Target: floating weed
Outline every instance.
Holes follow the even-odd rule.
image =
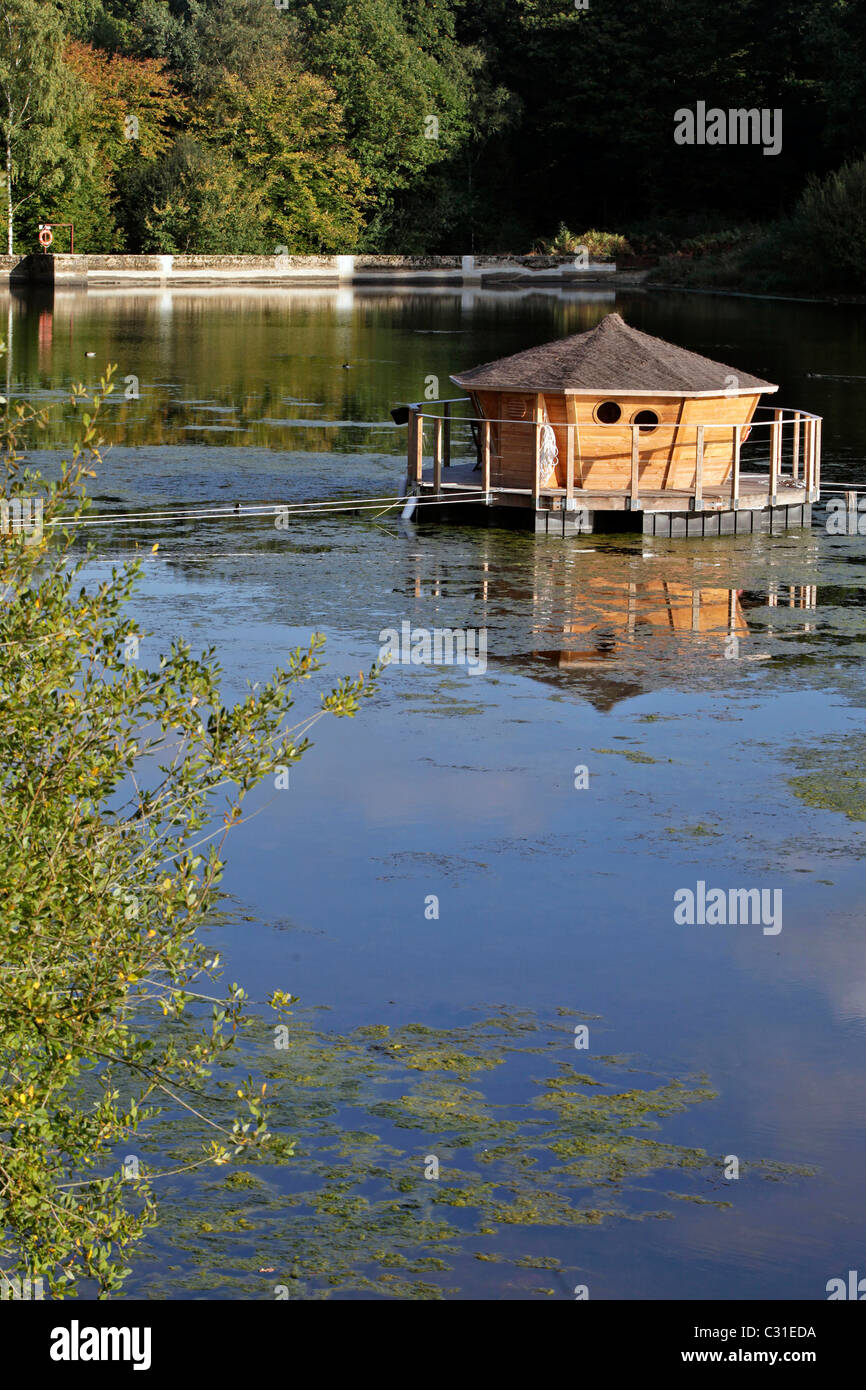
[[[845,815],[849,820],[858,821],[866,820],[866,777],[855,770],[836,767],[824,773],[817,771],[789,778],[788,783],[794,793],[801,801],[814,808],[834,811]]]
[[[236,1170],[227,1177],[224,1182],[224,1187],[230,1190],[249,1189],[258,1189],[263,1187],[261,1179],[249,1173],[242,1170]]]
[[[688,836],[697,838],[708,837],[718,837],[723,833],[701,822],[699,822],[694,825],[679,828],[672,826],[665,827],[666,833],[675,836]]]
[[[580,1071],[569,1061],[575,1012],[564,1008],[544,1023],[527,1011],[488,1010],[463,1026],[440,1030],[413,1021],[403,1026],[367,1025],[343,1035],[318,1030],[313,1012],[293,1010],[288,1048],[277,1050],[265,1023],[243,1043],[243,1066],[257,1069],[267,1083],[269,1140],[243,1169],[216,1183],[189,1176],[164,1200],[158,1254],[182,1269],[168,1279],[175,1297],[205,1292],[210,1296],[319,1299],[340,1295],[432,1300],[458,1295],[500,1296],[505,1288],[546,1297],[552,1292],[521,1281],[530,1270],[570,1271],[550,1254],[551,1233],[624,1220],[672,1219],[673,1212],[657,1209],[662,1198],[725,1209],[733,1203],[713,1196],[721,1180],[721,1156],[668,1140],[659,1132],[669,1118],[711,1101],[715,1094],[702,1078],[655,1077],[626,1059],[582,1052]],[[183,1155],[188,1122],[179,1113],[169,1120],[162,1149]],[[749,1172],[780,1182],[805,1170],[753,1161]],[[166,1297],[166,1260],[151,1281],[157,1296]],[[237,1077],[227,1071],[222,1085],[231,1096]],[[663,1192],[674,1172],[679,1190]]]
[[[866,734],[856,734],[828,740],[814,747],[795,749],[792,755],[800,769],[800,775],[788,778],[788,785],[799,799],[813,808],[831,810],[845,815],[849,820],[860,821],[866,820],[866,774],[862,771],[866,754]]]
[[[625,757],[629,762],[640,764],[655,764],[661,762],[672,762],[672,759],[658,759],[636,750],[617,750],[609,748],[594,748],[592,751],[597,754],[608,755],[616,755]]]
[[[454,1073],[464,1079],[479,1071],[488,1070],[503,1064],[506,1058],[480,1055],[473,1056],[441,1047],[415,1051],[407,1049],[402,1061],[407,1068],[417,1071]]]
[[[669,1192],[665,1195],[674,1200],[684,1201],[702,1205],[714,1206],[718,1208],[729,1208],[733,1206],[732,1202],[702,1197],[697,1194],[678,1193],[674,1192]]]

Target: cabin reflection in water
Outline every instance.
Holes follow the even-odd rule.
[[[449,564],[417,558],[410,589],[419,604],[434,600],[439,623],[447,606],[449,626],[459,625],[452,603],[462,592],[467,626],[488,629],[487,648],[488,669],[523,670],[535,677],[577,692],[599,711],[609,710],[621,701],[664,687],[692,688],[695,684],[728,682],[731,660],[764,661],[777,651],[776,640],[816,630],[817,586],[756,578],[764,569],[762,562],[726,569],[727,585],[687,558],[621,554],[585,551],[553,558],[547,548],[518,559],[511,548],[499,549],[493,532],[482,533],[471,564],[454,572]],[[475,573],[467,586],[467,568]]]
[[[564,624],[562,632],[566,644],[554,651],[534,651],[533,656],[555,660],[560,669],[601,664],[614,658],[625,641],[632,647],[643,640],[679,633],[690,633],[708,637],[745,639],[749,631],[737,590],[722,588],[697,588],[690,582],[655,578],[645,581],[614,581],[600,577],[588,579],[581,595],[579,615]]]
[[[564,642],[555,652],[535,651],[534,655],[555,659],[561,668],[602,663],[614,657],[626,644],[631,650],[650,644],[657,646],[660,639],[682,637],[703,639],[700,645],[717,648],[715,654],[734,655],[740,642],[750,637],[750,628],[741,600],[744,590],[717,586],[701,586],[696,579],[666,579],[657,576],[646,581],[614,580],[600,576],[587,578],[581,588],[575,618],[565,622],[560,632]],[[816,585],[771,585],[766,600],[767,607],[814,608],[816,603]],[[772,625],[764,625],[764,631],[772,631]]]

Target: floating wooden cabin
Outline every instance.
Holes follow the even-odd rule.
[[[604,529],[634,529],[665,536],[714,535],[809,524],[820,484],[820,418],[807,412],[761,407],[761,397],[777,392],[777,385],[641,332],[613,312],[590,330],[455,374],[451,379],[469,394],[463,399],[412,405],[403,411],[409,425],[408,490],[437,515],[468,520],[473,502],[481,505],[480,518],[492,522],[513,522],[560,535]]]

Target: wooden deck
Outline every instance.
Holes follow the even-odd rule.
[[[491,488],[486,494],[479,480],[480,472],[472,461],[455,463],[444,469],[438,486],[432,469],[425,469],[416,487],[424,516],[430,519],[512,526],[553,535],[589,534],[604,530],[632,530],[660,536],[693,537],[781,530],[810,524],[812,499],[802,480],[778,477],[774,496],[770,493],[770,474],[742,473],[739,479],[739,494],[734,507],[729,486],[706,488],[697,508],[693,491],[671,489],[642,491],[637,502],[629,493],[575,489],[570,507],[564,488],[540,488],[537,499],[530,488]]]
[[[470,524],[515,526],[561,536],[605,530],[638,531],[658,536],[699,537],[810,525],[811,506],[820,496],[821,418],[806,411],[756,407],[748,424],[691,421],[649,425],[650,441],[642,437],[643,422],[598,425],[596,432],[610,443],[581,453],[578,423],[568,420],[559,428],[562,438],[542,468],[542,433],[551,431],[540,416],[520,421],[456,414],[467,403],[459,400],[404,407],[394,414],[395,423],[408,423],[407,494],[417,496],[425,516]],[[521,448],[503,451],[504,428],[523,429]],[[658,468],[658,431],[670,439],[662,451],[671,465]],[[542,485],[542,476],[557,481],[555,486]],[[433,450],[425,455],[425,430]]]

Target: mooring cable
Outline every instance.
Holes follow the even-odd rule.
[[[168,507],[125,512],[100,513],[93,517],[83,517],[75,519],[58,518],[52,525],[81,524],[100,521],[137,520],[172,520],[195,519],[210,515],[215,517],[237,515],[240,508],[244,508],[247,514],[270,511],[276,508],[289,512],[309,511],[312,515],[315,509],[341,508],[393,501],[393,494],[381,497],[339,498],[291,503],[234,503],[222,505],[217,503],[204,503],[180,509]]]
[[[128,523],[158,523],[175,521],[224,520],[232,518],[280,516],[301,519],[352,513],[364,515],[374,511],[385,500],[386,507],[374,514],[381,515],[413,498],[419,507],[432,506],[446,506],[479,502],[479,496],[474,494],[454,498],[440,497],[424,498],[409,494],[393,498],[376,498],[294,504],[273,503],[240,505],[196,511],[122,513],[104,513],[95,517],[57,518],[46,523],[52,526],[95,526]]]

